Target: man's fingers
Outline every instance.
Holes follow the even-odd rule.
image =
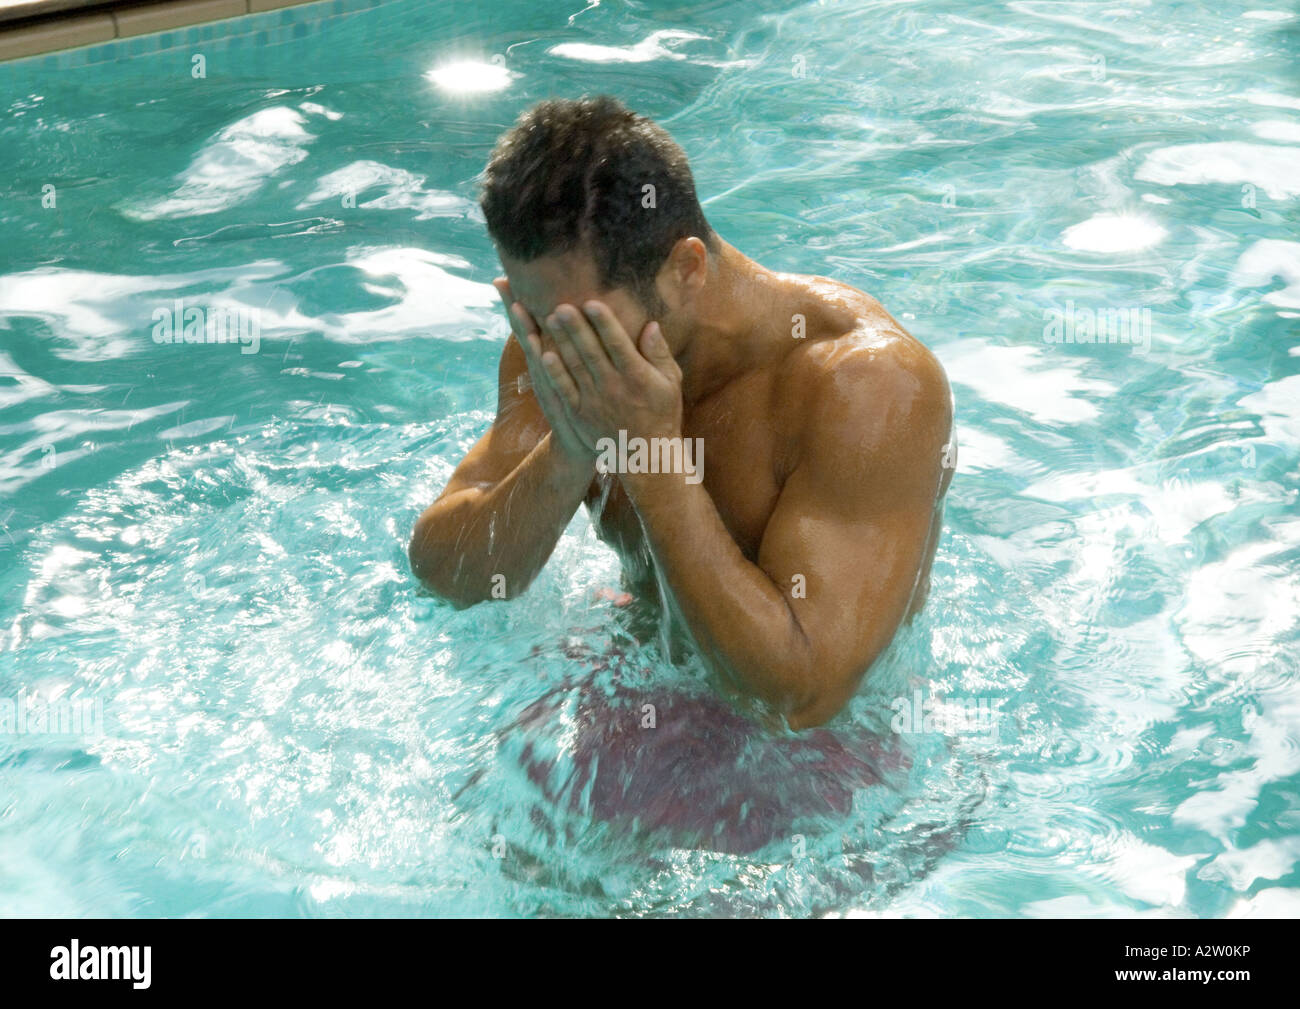
[[[499,295],[506,312],[512,330],[518,337],[528,332],[536,332],[538,328],[536,323],[523,305],[514,298],[507,279],[503,277],[495,279],[492,283]]]
[[[560,357],[553,351],[547,350],[541,356],[541,361],[543,368],[556,390],[574,411],[580,407],[581,397],[579,389],[573,378]]]
[[[528,333],[519,341],[530,349],[527,349],[536,365],[536,372],[529,370],[534,379],[531,384],[532,391],[552,432],[563,442],[580,443],[581,439],[574,429],[574,422],[569,405],[560,394],[541,360],[543,353],[541,342],[536,334]]]
[[[551,338],[559,355],[568,371],[570,377],[579,388],[586,388],[589,392],[595,389],[597,373],[587,361],[577,339],[565,322],[565,313],[558,309],[546,319],[546,331]]]
[[[497,290],[505,289],[502,294],[513,335],[523,350],[530,373],[535,372],[541,352],[540,333],[535,321],[520,302],[509,300],[509,286],[502,280]]]
[[[523,350],[527,363],[531,390],[553,433],[563,441],[581,442],[573,428],[574,422],[571,411],[576,411],[581,399],[575,383],[554,351],[544,350],[543,329],[522,304],[515,299],[507,278],[499,277],[492,282],[506,309],[514,337]]]
[[[613,313],[600,301],[588,301],[583,306],[584,312],[599,338],[604,349],[615,368],[626,374],[637,362],[638,355],[632,341]]]
[[[517,327],[516,331],[531,334],[537,334],[539,329],[535,321],[520,302],[515,301],[508,308],[513,325]]]
[[[515,338],[522,348],[524,352],[528,373],[535,386],[537,377],[544,374],[541,368],[540,359],[543,348],[538,335],[532,332],[525,332],[523,336],[516,334]]]
[[[598,384],[604,380],[611,365],[610,361],[598,336],[582,313],[575,306],[563,305],[558,307],[554,315],[558,320],[561,330],[572,342],[593,382]]]
[[[648,323],[643,330],[640,339],[640,350],[646,360],[659,371],[665,375],[672,376],[677,367],[675,360],[663,336],[658,323],[653,321]]]
[[[534,383],[533,392],[548,422],[554,431],[555,422],[565,417],[562,404],[553,386],[543,374],[542,380]]]

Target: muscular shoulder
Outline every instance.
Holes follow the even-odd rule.
[[[909,483],[927,486],[938,477],[951,428],[951,394],[945,373],[931,351],[900,327],[872,298],[865,300],[848,329],[812,341],[791,356],[790,379],[798,425],[797,454],[800,465],[846,489],[856,486],[878,490],[881,481],[894,482],[902,492]]]

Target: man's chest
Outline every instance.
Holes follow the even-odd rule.
[[[716,398],[684,417],[683,434],[698,449],[694,464],[726,528],[748,558],[755,559],[765,529],[780,493],[779,481],[787,439],[780,420],[766,406],[768,398],[738,389],[736,394]],[[594,480],[587,499],[599,535],[626,556],[641,553],[642,530],[633,506],[615,475]]]

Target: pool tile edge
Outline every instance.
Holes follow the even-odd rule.
[[[55,20],[0,30],[0,62],[25,58],[62,50],[82,47],[111,41],[117,37],[115,22],[109,13],[99,13]]]
[[[189,27],[317,3],[321,0],[172,0],[168,2],[145,5],[134,4],[16,25],[0,25],[0,64],[77,49]]]
[[[126,38],[154,33],[242,16],[248,13],[248,0],[175,0],[175,2],[116,9],[111,13],[117,29],[117,37]]]

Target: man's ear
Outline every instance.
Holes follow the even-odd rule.
[[[677,240],[660,273],[672,296],[668,303],[675,309],[694,298],[703,287],[707,279],[708,269],[708,251],[704,243],[697,237],[691,236]]]

